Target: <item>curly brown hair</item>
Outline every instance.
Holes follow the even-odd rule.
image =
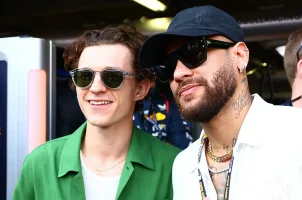
[[[120,44],[125,46],[129,49],[132,54],[132,65],[134,69],[135,77],[138,82],[142,81],[144,79],[148,79],[153,82],[155,79],[154,73],[148,69],[140,67],[138,63],[138,55],[141,47],[147,37],[140,33],[136,31],[135,27],[124,25],[106,27],[102,29],[85,31],[79,38],[70,45],[66,47],[63,55],[65,67],[68,71],[72,70],[77,68],[81,54],[86,47],[93,46],[113,44]],[[141,108],[141,103],[138,101],[135,107],[135,112]]]
[[[289,82],[291,86],[291,88],[296,77],[297,71],[297,65],[298,61],[297,52],[301,44],[302,40],[302,28],[300,28],[289,35],[288,42],[287,42],[285,51],[284,56],[284,66],[287,77]],[[300,59],[301,57],[302,51],[300,51]]]

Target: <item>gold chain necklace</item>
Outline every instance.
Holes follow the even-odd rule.
[[[103,169],[100,169],[95,166],[90,160],[84,152],[82,152],[89,162],[96,170],[100,172],[107,171],[114,168],[115,167],[121,163],[125,160],[127,159],[125,158],[117,163],[111,167]]]
[[[218,156],[214,155],[210,141],[208,139],[208,154],[211,159],[216,162],[224,162],[230,160],[232,158],[233,150],[233,149],[228,153],[222,156]]]

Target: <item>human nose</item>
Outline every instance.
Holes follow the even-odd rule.
[[[94,75],[90,89],[90,91],[94,93],[103,92],[107,91],[107,89],[103,82],[102,81],[101,76],[101,72],[95,72]]]
[[[179,59],[176,64],[176,67],[174,73],[174,79],[176,82],[180,82],[184,80],[184,79],[193,75],[193,71],[185,66]]]

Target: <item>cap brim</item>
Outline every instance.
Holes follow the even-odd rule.
[[[162,33],[157,34],[150,37],[145,41],[141,49],[139,55],[139,59],[138,57],[140,67],[146,68],[150,68],[161,63],[166,55],[167,48],[170,43],[173,42],[174,37],[199,37],[222,34],[221,33],[211,30],[204,30],[200,28],[192,28],[190,29],[186,29],[175,31],[170,31]]]

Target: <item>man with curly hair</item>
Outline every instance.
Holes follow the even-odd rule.
[[[43,200],[68,200],[83,199],[92,200],[96,199],[109,200],[137,200],[172,199],[173,194],[171,177],[173,160],[179,152],[177,148],[162,142],[153,136],[138,129],[133,124],[132,118],[134,111],[138,109],[137,103],[145,97],[150,87],[150,83],[154,78],[152,73],[145,69],[139,68],[137,60],[138,54],[145,37],[133,28],[126,26],[110,27],[98,30],[87,31],[72,44],[66,48],[64,53],[65,65],[69,71],[76,89],[79,105],[87,121],[72,134],[61,138],[50,141],[38,147],[26,157],[21,172],[15,191],[13,199],[18,200],[38,199]]]

